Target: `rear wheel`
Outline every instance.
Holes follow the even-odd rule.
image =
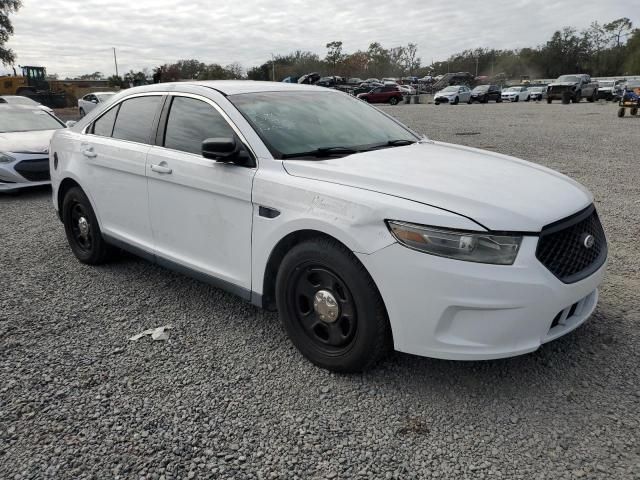
[[[636,116],[638,112],[638,108],[634,108],[636,107],[630,109],[630,113],[632,116]]]
[[[621,107],[618,110],[617,116],[621,118],[625,116],[625,108]]]
[[[397,97],[392,97],[389,101],[390,104],[393,105],[397,105],[399,101]]]
[[[547,97],[546,101],[547,101],[548,104],[551,104],[552,103],[552,99],[551,97]]]
[[[64,198],[62,206],[62,217],[68,242],[75,256],[80,262],[88,264],[98,264],[103,263],[111,256],[112,249],[103,239],[96,216],[86,195],[79,187],[74,187],[67,192]]]
[[[279,269],[276,281],[276,300],[281,320],[292,342],[305,357],[318,366],[334,371],[347,372],[363,371],[372,366],[386,354],[391,345],[391,334],[383,302],[371,277],[349,250],[335,240],[327,238],[317,238],[298,244],[289,251]]]

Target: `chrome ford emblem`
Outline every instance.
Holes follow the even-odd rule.
[[[592,248],[594,246],[595,240],[594,236],[589,234],[583,234],[583,246],[588,249]]]

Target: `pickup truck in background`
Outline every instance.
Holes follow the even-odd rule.
[[[598,99],[598,84],[591,81],[591,76],[584,74],[574,74],[572,75],[562,75],[554,82],[548,85],[547,90],[547,103],[552,103],[553,99],[562,100],[566,103],[570,101],[577,104],[583,98],[587,98],[591,103]]]

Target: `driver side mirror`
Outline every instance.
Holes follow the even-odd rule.
[[[202,143],[202,157],[219,162],[230,162],[242,166],[248,166],[252,163],[250,155],[241,143],[239,144],[234,137],[224,137],[220,138],[211,138],[205,139]]]
[[[94,98],[95,99],[90,100],[91,103],[98,104],[98,99]]]

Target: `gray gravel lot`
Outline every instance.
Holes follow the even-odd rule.
[[[384,109],[430,137],[511,154],[555,168],[579,180],[593,191],[611,243],[609,271],[595,316],[577,331],[528,355],[501,361],[456,363],[395,354],[371,373],[345,376],[321,371],[305,361],[289,343],[275,314],[264,313],[226,293],[129,256],[101,268],[80,265],[72,256],[45,189],[0,200],[0,478],[167,478],[374,478],[470,478],[539,479],[575,478],[640,479],[640,391],[638,322],[640,318],[640,219],[640,118],[617,118],[612,104],[516,104],[493,105],[401,105]],[[151,326],[174,324],[169,342],[130,341],[126,338]]]

